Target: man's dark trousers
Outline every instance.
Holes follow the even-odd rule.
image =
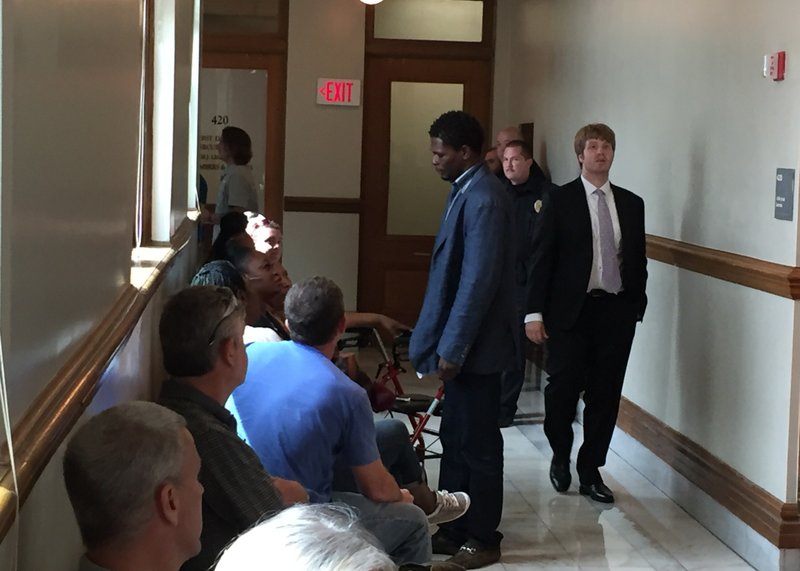
[[[524,349],[527,343],[527,338],[525,334],[524,321],[524,312],[518,312],[518,333],[519,345],[521,349],[517,367],[511,369],[503,372],[501,376],[500,420],[507,421],[512,421],[518,409],[517,405],[523,386],[525,377],[526,355]]]
[[[635,331],[637,308],[626,299],[624,293],[620,295],[606,294],[600,297],[587,296],[575,325],[569,331],[555,328],[549,330],[548,355],[549,382],[545,390],[545,403],[546,413],[544,429],[554,454],[553,458],[556,463],[568,463],[573,442],[572,427],[580,392],[585,390],[584,397],[585,406],[583,420],[584,442],[579,452],[576,467],[581,483],[588,485],[602,481],[598,468],[604,464],[616,422],[624,377]]]
[[[444,454],[441,460],[439,483],[439,489],[467,491],[471,498],[471,505],[465,516],[440,527],[445,535],[457,542],[475,540],[484,546],[493,547],[499,545],[502,535],[496,531],[502,516],[503,469],[503,442],[498,423],[500,396],[500,374],[480,375],[461,372],[453,379],[445,383],[445,402],[441,421],[440,434]]]

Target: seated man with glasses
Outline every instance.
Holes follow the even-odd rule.
[[[197,286],[183,290],[170,299],[163,310],[159,328],[165,368],[172,378],[163,385],[159,402],[184,417],[202,462],[199,479],[205,490],[202,503],[203,523],[200,553],[181,567],[183,571],[204,571],[210,568],[221,549],[237,536],[265,516],[276,513],[289,504],[308,501],[308,495],[300,483],[272,477],[264,468],[253,450],[237,436],[236,421],[223,405],[235,388],[244,381],[247,365],[243,334],[245,323],[245,308],[230,289],[210,286]]]

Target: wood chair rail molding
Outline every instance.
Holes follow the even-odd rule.
[[[624,397],[621,402],[617,426],[634,438],[729,511],[777,547],[785,549],[800,549],[800,516],[797,503],[784,503],[711,454],[705,449],[659,420]]]
[[[13,436],[20,500],[20,507],[24,503],[42,472],[95,395],[102,375],[135,328],[145,309],[165,277],[168,269],[187,245],[196,227],[195,223],[187,218],[179,227],[170,242],[170,251],[157,265],[151,278],[139,289],[129,284],[123,290],[110,310],[88,335],[74,353],[32,403],[13,430]],[[13,493],[14,487],[8,459],[7,448],[3,445],[0,467],[0,542],[5,537],[16,516],[16,501]]]
[[[704,247],[647,234],[647,254],[648,258],[722,280],[738,284],[794,300],[800,299],[800,268],[783,265],[754,258]]]
[[[284,208],[285,212],[306,212],[329,213],[361,213],[361,200],[357,198],[322,197],[304,196],[286,196],[284,199]]]

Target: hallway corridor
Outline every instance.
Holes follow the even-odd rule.
[[[720,571],[753,569],[713,535],[614,452],[615,440],[604,473],[604,480],[615,493],[617,502],[610,506],[594,502],[578,494],[574,471],[574,457],[581,440],[581,427],[576,424],[576,444],[573,454],[573,483],[568,494],[554,492],[548,478],[550,450],[540,422],[543,409],[543,395],[527,380],[521,397],[518,424],[502,430],[505,447],[504,512],[500,530],[504,535],[502,561],[485,569],[492,571],[571,570],[681,571],[686,570]],[[417,380],[414,374],[405,374],[402,379],[406,392],[430,392],[435,390],[435,381]],[[427,460],[426,465],[432,488],[438,478],[438,461]],[[436,427],[440,419],[433,417],[429,426]],[[369,363],[373,360],[363,354],[361,361]],[[367,365],[364,370],[373,371],[372,365]]]

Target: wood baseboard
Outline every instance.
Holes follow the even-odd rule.
[[[711,454],[706,450],[624,397],[621,402],[617,425],[737,517],[779,548],[790,549],[800,548],[800,516],[797,503],[784,503]]]
[[[742,285],[791,299],[800,299],[800,268],[778,264],[741,255],[713,249],[652,235],[647,235],[647,256],[651,259],[726,281]]]

